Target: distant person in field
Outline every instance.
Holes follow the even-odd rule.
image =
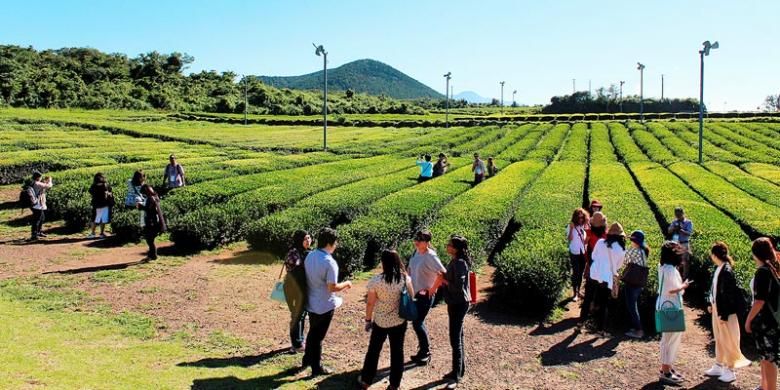
[[[32,180],[30,186],[34,194],[31,209],[32,213],[31,232],[31,241],[37,240],[41,237],[48,237],[45,233],[42,232],[45,219],[45,214],[48,209],[47,206],[47,201],[46,192],[53,186],[53,182],[50,176],[43,176],[40,172],[35,171],[32,176]]]
[[[642,327],[638,304],[641,292],[646,287],[649,272],[647,260],[650,253],[650,249],[645,242],[645,233],[639,229],[631,233],[630,238],[630,246],[625,252],[625,267],[621,278],[623,282],[626,307],[630,317],[631,323],[631,328],[625,335],[631,338],[641,339],[645,336]]]
[[[293,234],[292,240],[292,244],[285,259],[285,268],[287,273],[284,282],[284,289],[286,301],[291,314],[290,330],[291,348],[291,352],[296,353],[304,352],[304,331],[306,315],[305,307],[306,295],[306,277],[304,265],[304,261],[310,252],[310,248],[313,240],[307,231],[299,230]]]
[[[496,165],[495,164],[493,157],[489,157],[487,161],[487,175],[488,177],[492,177],[494,176],[498,173],[498,169]]]
[[[93,177],[93,182],[89,190],[91,197],[92,214],[91,227],[91,232],[87,238],[96,238],[96,227],[100,225],[100,238],[105,238],[105,225],[110,222],[111,209],[114,205],[114,196],[112,190],[105,177],[102,173],[98,173]]]
[[[485,163],[480,157],[479,153],[474,153],[474,161],[472,165],[472,170],[474,173],[474,185],[481,183],[484,179],[487,172],[486,168]]]
[[[156,237],[167,230],[167,224],[160,205],[160,199],[152,186],[148,184],[143,184],[141,191],[145,198],[145,203],[137,205],[144,210],[144,222],[143,231],[145,240],[148,246],[148,258],[151,260],[157,260],[157,249],[155,243]]]
[[[443,280],[446,270],[434,249],[430,245],[432,238],[430,231],[418,231],[415,235],[413,240],[415,251],[409,262],[409,272],[415,292],[415,301],[419,317],[412,323],[418,342],[418,352],[410,358],[418,365],[427,365],[431,359],[429,334],[425,324],[425,320],[435,300],[435,295]]]
[[[572,217],[567,227],[566,232],[569,251],[569,255],[572,272],[571,281],[573,292],[573,301],[578,301],[581,295],[580,291],[586,262],[586,253],[587,249],[586,240],[586,231],[589,225],[589,215],[584,209],[578,208],[573,212]]]
[[[177,162],[176,156],[172,154],[169,157],[169,164],[165,167],[163,180],[166,188],[171,189],[181,187],[186,185],[184,171],[182,165]]]
[[[658,270],[658,279],[660,293],[657,299],[656,306],[669,305],[679,309],[682,299],[682,295],[691,282],[683,280],[677,268],[682,260],[682,254],[686,251],[678,242],[668,241],[663,244],[660,254],[660,264]],[[673,366],[677,358],[682,339],[683,332],[663,332],[660,342],[660,350],[661,370],[659,378],[663,383],[678,385],[685,381],[683,377],[674,370]]]
[[[448,161],[447,157],[444,153],[440,153],[436,162],[433,167],[433,177],[436,177],[444,175],[448,169],[450,165]]]
[[[407,274],[399,255],[395,250],[384,250],[381,255],[382,272],[371,279],[367,285],[367,291],[365,322],[365,330],[371,333],[368,348],[358,382],[361,388],[368,389],[373,383],[376,375],[379,359],[385,340],[389,339],[390,349],[390,366],[389,389],[399,389],[401,384],[404,371],[404,341],[407,328],[407,320],[399,315],[402,292],[406,288],[408,294],[413,298],[414,292],[411,279]]]
[[[691,220],[687,218],[682,207],[677,207],[675,210],[675,220],[668,226],[668,233],[670,240],[677,242],[685,249],[681,265],[681,269],[682,277],[685,278],[688,276],[691,251],[690,240],[693,233],[693,224]]]
[[[308,254],[304,262],[307,284],[307,295],[306,310],[309,314],[310,329],[307,336],[302,366],[311,368],[313,376],[317,376],[330,374],[331,370],[322,365],[322,343],[327,334],[336,309],[342,305],[343,299],[335,294],[353,287],[350,281],[338,282],[339,267],[332,255],[338,244],[338,235],[335,229],[329,228],[323,228],[319,233],[317,239],[317,249]]]
[[[472,260],[466,238],[458,235],[452,235],[447,245],[447,252],[450,257],[444,281],[447,287],[445,291],[445,299],[449,321],[449,336],[452,349],[452,371],[443,377],[448,383],[448,388],[455,388],[465,374],[465,347],[463,326],[471,301],[471,294],[470,289],[477,286],[470,286],[469,273],[472,266]]]
[[[141,190],[146,181],[146,177],[142,169],[134,172],[134,173],[132,178],[127,182],[128,190],[125,199],[125,208],[138,208],[139,204],[143,205],[145,202],[145,197]]]
[[[761,384],[760,389],[776,389],[778,368],[780,364],[780,331],[776,314],[780,307],[778,307],[780,291],[778,287],[778,278],[780,278],[780,263],[772,242],[769,238],[763,237],[755,240],[752,244],[751,252],[757,268],[751,283],[751,288],[753,295],[753,303],[745,323],[745,331],[753,335],[758,353],[761,359],[760,365],[761,369]]]
[[[423,182],[429,180],[433,177],[433,163],[431,162],[432,158],[430,154],[426,154],[420,157],[415,164],[420,167],[420,174],[418,178],[418,182]]]
[[[716,242],[710,249],[710,259],[716,266],[712,279],[708,310],[712,315],[712,327],[715,343],[715,364],[705,372],[705,376],[716,377],[722,382],[729,383],[736,380],[735,369],[748,366],[752,363],[742,354],[740,347],[740,327],[738,314],[743,313],[744,305],[742,293],[739,288],[733,267],[734,263],[730,255],[728,246],[722,242]]]
[[[603,208],[603,207],[602,203],[598,200],[594,199],[595,200],[592,200],[589,207],[589,211],[591,215],[595,214],[597,212],[602,212]]]
[[[599,240],[595,246],[589,271],[589,278],[581,308],[580,319],[581,325],[591,317],[591,304],[593,308],[592,316],[595,328],[598,332],[604,329],[607,313],[607,308],[613,289],[619,287],[615,284],[618,270],[623,266],[626,246],[626,236],[622,226],[618,223],[613,223],[608,230],[606,238]]]

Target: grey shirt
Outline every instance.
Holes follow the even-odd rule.
[[[683,243],[689,243],[690,237],[693,233],[693,226],[692,221],[686,218],[682,222],[676,219],[670,224],[669,229],[669,234],[671,235],[678,234],[678,242]],[[675,232],[675,227],[680,226],[680,230]]]
[[[342,299],[335,294],[329,291],[328,284],[336,284],[339,271],[337,263],[331,255],[322,249],[318,249],[308,254],[304,262],[308,290],[307,295],[306,311],[318,314],[324,314],[337,308],[342,305]]]
[[[417,250],[409,261],[409,273],[412,280],[412,285],[415,292],[425,289],[430,289],[433,285],[438,275],[447,271],[434,250],[430,249],[421,255]]]

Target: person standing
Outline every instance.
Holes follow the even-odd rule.
[[[444,153],[440,153],[436,162],[433,167],[433,177],[441,176],[445,174],[450,165],[445,154]]]
[[[472,170],[474,173],[474,185],[481,183],[484,179],[486,172],[485,162],[481,159],[479,153],[474,153],[474,161],[472,165]]]
[[[171,154],[169,157],[169,164],[165,167],[163,180],[167,189],[171,189],[181,187],[186,185],[186,182],[184,172],[182,165],[178,163],[175,155]]]
[[[777,389],[777,367],[780,363],[780,329],[775,315],[780,309],[778,302],[780,291],[780,264],[778,260],[778,256],[770,239],[763,237],[755,240],[752,244],[752,255],[757,267],[750,287],[753,293],[753,304],[746,320],[745,327],[746,332],[753,335],[758,353],[761,359],[760,365],[761,369],[761,382],[760,389],[771,390]]]
[[[681,264],[681,269],[682,277],[684,278],[688,277],[690,257],[691,256],[690,245],[690,240],[693,233],[693,224],[691,220],[687,218],[682,207],[676,207],[674,212],[675,214],[675,220],[668,226],[668,234],[671,240],[679,243],[685,250]]]
[[[153,260],[157,260],[157,249],[155,243],[156,237],[167,230],[167,224],[160,205],[160,198],[151,185],[145,184],[141,187],[141,192],[145,198],[145,203],[137,205],[144,210],[143,219],[144,223],[143,230],[145,240],[148,246],[148,259]]]
[[[435,294],[446,272],[444,267],[437,254],[430,245],[432,238],[431,232],[426,231],[418,231],[415,235],[413,241],[416,250],[409,261],[409,271],[414,289],[416,291],[415,300],[418,316],[412,323],[418,342],[418,352],[410,358],[418,365],[427,365],[431,359],[429,334],[424,322],[435,300]]]
[[[452,235],[447,245],[447,252],[450,257],[450,261],[447,266],[444,282],[446,284],[445,299],[449,321],[449,336],[452,349],[452,371],[443,377],[448,381],[448,388],[455,388],[465,374],[465,363],[464,334],[463,330],[465,318],[470,305],[470,289],[477,286],[470,286],[469,273],[472,263],[471,256],[466,238],[459,235]]]
[[[580,296],[580,292],[586,260],[586,232],[589,222],[589,215],[584,209],[578,208],[573,213],[566,230],[571,268],[572,270],[571,283],[573,291],[573,301],[578,301]]]
[[[590,265],[592,261],[592,254],[596,244],[599,239],[606,238],[607,225],[608,221],[605,215],[599,211],[592,214],[588,225],[588,229],[586,229],[586,263],[583,271],[583,275],[586,285],[589,278]]]
[[[705,372],[705,376],[716,377],[722,382],[729,383],[736,380],[735,369],[745,367],[751,363],[742,353],[740,349],[740,330],[738,314],[743,312],[744,304],[741,291],[739,289],[733,268],[733,261],[730,255],[728,246],[720,241],[713,244],[710,251],[710,258],[716,267],[713,275],[708,310],[712,315],[712,328],[715,341],[715,352],[716,362],[710,369]]]
[[[304,261],[307,285],[307,295],[306,310],[309,314],[309,331],[307,336],[302,366],[311,368],[313,376],[326,375],[331,373],[330,369],[322,365],[322,343],[328,332],[336,308],[340,307],[344,300],[335,294],[353,287],[350,281],[338,282],[339,267],[332,255],[338,244],[338,235],[336,230],[331,228],[324,228],[318,233],[317,244],[317,249],[308,254]]]
[[[493,157],[489,157],[487,163],[487,173],[488,177],[492,177],[494,176],[498,173],[498,169],[496,165],[495,164]]]
[[[656,303],[656,307],[672,305],[675,309],[681,309],[682,295],[690,283],[687,279],[684,283],[678,270],[685,249],[676,241],[668,241],[663,244],[660,254],[660,262],[658,270],[659,295]],[[673,366],[676,360],[682,340],[683,332],[662,332],[660,343],[660,350],[661,370],[659,376],[660,381],[669,384],[678,385],[685,381],[683,377],[674,370]]]
[[[143,170],[138,170],[134,172],[133,177],[126,182],[128,187],[127,192],[125,199],[125,207],[134,209],[138,207],[139,204],[145,203],[145,197],[141,191],[142,186],[145,184],[145,180],[146,178]]]
[[[99,224],[100,228],[100,238],[105,238],[105,225],[110,222],[111,209],[114,205],[114,197],[111,189],[102,173],[98,173],[94,176],[93,183],[89,189],[91,197],[92,214],[91,227],[91,233],[86,237],[91,238],[96,238],[96,229]]]
[[[367,285],[368,292],[367,297],[365,323],[365,330],[371,334],[368,348],[358,382],[366,390],[373,382],[376,376],[379,357],[385,341],[389,338],[390,350],[390,390],[396,390],[400,388],[404,370],[404,340],[407,328],[407,321],[399,315],[401,297],[405,287],[409,296],[414,296],[414,292],[411,279],[406,273],[398,253],[394,250],[384,250],[381,255],[382,273],[372,278]]]
[[[45,214],[48,209],[47,206],[47,199],[46,194],[48,189],[52,188],[53,184],[52,178],[49,176],[44,177],[40,172],[35,171],[32,176],[32,183],[31,185],[34,196],[31,209],[32,213],[31,232],[31,241],[37,240],[41,237],[48,237],[45,233],[42,232],[45,219]]]
[[[602,212],[603,207],[602,203],[599,200],[595,199],[591,201],[589,208],[590,214],[592,215],[598,212]]]
[[[650,253],[649,247],[645,243],[645,233],[639,229],[630,234],[630,246],[625,253],[625,261],[626,265],[623,275],[625,298],[626,306],[630,316],[632,327],[625,335],[632,338],[640,339],[644,337],[644,333],[642,328],[638,305],[640,295],[647,282],[647,259]],[[634,272],[635,275],[639,275],[641,269],[644,276],[643,281],[639,280],[630,281],[626,277],[628,272]],[[630,269],[637,267],[636,269]]]
[[[580,323],[583,324],[590,317],[590,306],[593,305],[594,309],[593,313],[595,329],[599,331],[603,330],[606,321],[607,307],[612,290],[615,286],[617,273],[624,261],[626,244],[626,237],[622,226],[618,223],[613,223],[608,230],[606,238],[599,240],[594,248],[591,265],[589,269],[589,278],[580,314]]]
[[[432,158],[430,154],[425,154],[424,156],[420,156],[421,158],[417,160],[416,165],[420,167],[420,174],[418,177],[418,182],[423,182],[431,179],[433,175],[433,163],[430,162]]]
[[[293,234],[291,247],[286,256],[285,261],[286,276],[284,282],[284,290],[286,302],[291,314],[290,330],[291,348],[291,353],[299,353],[305,351],[304,337],[304,333],[306,314],[305,308],[306,288],[306,279],[304,265],[304,261],[308,254],[312,239],[309,233],[303,230],[298,230]]]

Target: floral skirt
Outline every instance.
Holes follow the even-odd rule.
[[[759,315],[753,322],[753,331],[757,349],[762,360],[766,360],[771,362],[780,367],[780,330],[773,324],[768,324],[768,321]]]

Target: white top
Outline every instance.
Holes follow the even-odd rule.
[[[46,194],[47,190],[53,186],[53,181],[48,181],[44,182],[39,180],[34,182],[32,186],[35,193],[37,197],[37,202],[32,207],[33,209],[42,210],[47,210],[47,199]]]
[[[607,247],[605,239],[599,239],[594,248],[592,256],[592,263],[590,267],[590,278],[601,283],[606,282],[611,290],[613,283],[613,276],[618,276],[618,271],[623,265],[625,254],[625,250],[617,243],[613,243],[611,247]]]
[[[586,248],[585,244],[586,240],[586,230],[584,225],[579,225],[574,227],[574,232],[571,232],[571,223],[566,228],[566,234],[567,240],[571,239],[569,242],[569,252],[576,255],[580,254],[584,254],[586,252]]]
[[[723,268],[724,264],[720,264],[716,269],[713,275],[713,279],[712,284],[710,295],[710,303],[714,305],[716,302],[717,288],[717,284],[718,278],[722,268]]]
[[[681,295],[685,292],[683,291],[677,294],[670,294],[669,291],[672,290],[679,289],[683,283],[681,276],[675,266],[667,264],[658,267],[658,279],[659,289],[664,288],[660,292],[657,300],[656,307],[660,307],[665,301],[671,302],[675,307],[680,308],[679,304],[681,301]],[[663,285],[661,285],[662,279],[663,281]]]

